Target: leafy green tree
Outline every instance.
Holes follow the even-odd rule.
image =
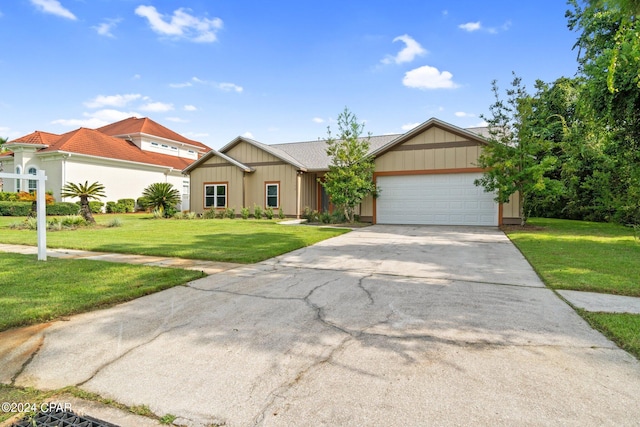
[[[475,185],[484,187],[485,191],[496,193],[495,200],[500,203],[507,203],[513,194],[518,193],[520,210],[519,215],[524,225],[528,216],[526,202],[534,194],[551,194],[559,191],[558,183],[547,174],[556,167],[557,159],[549,150],[547,142],[536,125],[534,111],[534,100],[527,93],[519,78],[515,74],[510,89],[506,90],[507,100],[501,99],[497,81],[492,81],[492,91],[496,100],[490,107],[490,116],[482,116],[488,123],[490,137],[478,160],[478,166],[485,169],[483,176],[475,181]]]
[[[92,214],[89,203],[90,200],[98,200],[102,197],[106,196],[104,192],[105,188],[102,184],[95,182],[90,185],[86,180],[84,184],[80,183],[76,184],[74,183],[68,183],[61,188],[61,197],[72,197],[70,198],[78,197],[80,200],[80,214],[89,224],[96,224]]]
[[[367,155],[370,147],[370,135],[364,139],[360,137],[364,129],[364,124],[358,122],[356,115],[346,108],[337,118],[339,134],[337,140],[333,136],[328,126],[327,153],[331,158],[329,170],[324,177],[324,181],[320,181],[324,187],[331,201],[338,209],[343,210],[346,221],[353,223],[355,219],[355,207],[366,197],[375,191],[375,186],[373,182],[373,174],[375,166],[374,159]]]
[[[176,211],[176,207],[181,201],[180,191],[176,190],[171,183],[153,183],[143,190],[143,194],[148,200],[150,208],[162,211],[165,217],[171,217]]]

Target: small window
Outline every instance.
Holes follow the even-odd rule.
[[[176,150],[177,152],[178,148],[174,146],[169,147],[172,149],[170,150]]]
[[[16,179],[15,187],[15,191],[18,192],[22,191],[21,190],[21,179]],[[22,171],[20,167],[18,165],[15,170],[16,172],[16,174],[22,174]]]
[[[227,205],[227,184],[205,184],[205,208],[225,208]]]
[[[191,150],[188,150],[188,153],[193,154],[195,154],[195,151]]]
[[[35,192],[37,189],[37,180],[30,180],[32,179],[28,180],[28,192]],[[30,167],[28,170],[28,174],[32,175],[36,175],[37,171],[35,167]]]
[[[266,183],[266,206],[273,208],[279,208],[279,183]]]
[[[162,144],[161,147],[166,149],[170,147],[169,146],[165,144]]]
[[[156,142],[151,142],[151,145],[156,147],[160,145]]]

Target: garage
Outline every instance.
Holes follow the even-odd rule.
[[[474,185],[474,180],[481,177],[482,173],[470,173],[416,174],[394,175],[390,173],[383,176],[377,176],[377,185],[380,190],[379,196],[376,200],[376,223],[381,224],[410,224],[498,226],[499,205],[493,200],[494,194],[484,192],[483,188]]]

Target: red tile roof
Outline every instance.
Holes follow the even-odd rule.
[[[174,156],[144,151],[131,142],[127,141],[123,139],[110,136],[96,130],[84,128],[83,128],[60,135],[57,141],[45,148],[39,151],[40,153],[55,152],[59,151],[136,162],[171,167],[175,169],[183,169],[195,160]]]
[[[209,147],[199,142],[188,139],[148,118],[137,118],[133,117],[96,129],[81,128],[61,135],[38,131],[32,133],[8,142],[8,144],[17,143],[23,144],[46,145],[38,151],[43,153],[60,151],[149,164],[169,167],[182,170],[195,160],[142,150],[134,144],[116,136],[131,135],[142,133],[192,145],[201,148],[205,151],[210,151]]]
[[[208,152],[210,148],[199,142],[186,138],[179,134],[167,128],[148,118],[140,118],[133,117],[108,125],[95,129],[110,136],[120,136],[124,135],[142,133],[189,144],[201,148]]]

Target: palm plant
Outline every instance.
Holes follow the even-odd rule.
[[[156,209],[163,212],[165,217],[170,217],[176,212],[176,207],[181,201],[181,196],[179,191],[173,187],[172,183],[153,183],[146,188],[143,192],[143,196],[147,198],[149,202],[149,207],[152,209]]]
[[[97,200],[101,197],[105,197],[106,196],[104,192],[105,188],[102,184],[95,182],[90,185],[89,185],[87,180],[84,184],[80,183],[79,184],[69,183],[62,187],[61,192],[61,197],[76,197],[80,198],[80,214],[89,224],[96,224],[89,205],[89,199]]]

